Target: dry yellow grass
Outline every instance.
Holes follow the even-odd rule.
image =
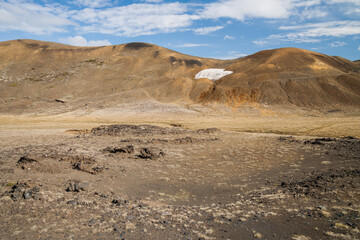
[[[149,124],[163,126],[171,126],[171,124],[181,124],[184,128],[195,129],[216,127],[225,130],[243,132],[272,133],[292,135],[337,137],[348,136],[360,137],[360,117],[355,116],[345,117],[314,117],[292,116],[269,116],[265,117],[257,116],[250,117],[234,116],[235,117],[215,115],[210,116],[202,115],[200,116],[190,115],[164,114],[154,115],[153,114],[136,115],[118,116],[109,118],[101,117],[61,117],[57,116],[37,117],[11,116],[0,116],[0,131],[28,129],[85,129],[94,127],[103,124]]]

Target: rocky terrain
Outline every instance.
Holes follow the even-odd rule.
[[[23,134],[1,134],[0,174],[0,234],[2,239],[218,239],[359,239],[360,209],[360,139],[352,137],[332,138],[321,138],[224,131],[216,128],[192,130],[176,126],[160,127],[152,125],[104,125],[92,128],[57,132],[50,130],[40,133],[33,130],[23,130]]]
[[[85,48],[32,40],[0,42],[0,239],[287,239],[301,240],[316,239],[360,239],[360,64],[346,59],[295,48],[286,48],[262,51],[249,56],[227,61],[189,56],[148,43],[131,43],[113,46]]]

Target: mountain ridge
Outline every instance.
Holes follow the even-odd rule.
[[[128,104],[156,102],[157,104],[200,105],[204,107],[223,106],[233,109],[239,109],[250,106],[260,106],[290,108],[302,108],[326,110],[337,108],[358,108],[360,104],[360,66],[355,62],[339,57],[332,57],[324,54],[296,48],[283,48],[261,51],[251,55],[231,60],[222,60],[197,57],[184,54],[152,44],[139,42],[99,47],[79,47],[43,41],[19,39],[0,43],[0,112],[17,114],[35,112],[50,114],[69,112],[85,108],[87,113],[100,109],[113,108],[122,108]],[[220,68],[234,72],[216,81],[205,79],[195,79],[195,75],[200,71],[209,68]]]

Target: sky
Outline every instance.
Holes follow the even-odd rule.
[[[203,1],[195,0],[170,1],[162,0],[65,0],[61,1],[41,0],[0,0],[0,41],[4,41],[16,39],[32,39],[56,42],[78,46],[97,46],[121,44],[131,42],[148,42],[183,53],[196,56],[223,59],[231,59],[249,55],[262,50],[286,47],[295,47],[323,53],[328,55],[339,56],[352,60],[360,60],[360,0],[207,0]]]

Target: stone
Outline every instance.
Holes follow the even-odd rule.
[[[155,160],[161,157],[164,157],[165,155],[163,151],[159,149],[155,148],[143,148],[140,150],[140,154],[139,157],[144,159],[148,159]]]
[[[128,224],[127,222],[125,226],[126,230],[127,231],[134,231],[136,228],[135,224],[134,224],[130,222],[128,222]]]
[[[78,181],[73,181],[68,183],[68,187],[67,187],[66,191],[71,192],[79,192],[80,190],[80,186]]]
[[[78,201],[77,203],[77,200],[73,199],[75,200],[71,200],[67,201],[67,204],[72,205],[77,205]]]
[[[125,147],[108,147],[103,150],[103,151],[113,153],[115,154],[118,153],[130,154],[134,153],[134,147],[135,146],[129,145]]]
[[[36,200],[41,200],[42,198],[42,194],[40,193],[37,193],[33,194],[33,199]]]
[[[23,196],[22,192],[18,190],[11,193],[11,198],[16,201],[21,199]]]
[[[69,182],[66,191],[71,192],[72,192],[89,191],[92,187],[92,183],[88,182],[80,182],[76,180]]]
[[[33,197],[32,192],[30,189],[29,191],[25,191],[23,195],[24,199],[31,199]]]
[[[257,239],[261,239],[263,237],[262,234],[259,233],[255,231],[253,231],[253,237]]]

